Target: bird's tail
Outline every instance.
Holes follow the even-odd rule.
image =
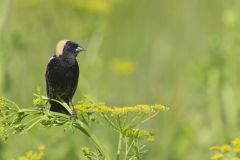
[[[70,114],[66,108],[65,110],[65,106],[64,108],[60,103],[50,100],[51,108],[50,106],[50,111],[57,112],[65,114],[70,115]]]

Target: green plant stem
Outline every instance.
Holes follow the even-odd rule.
[[[140,122],[141,124],[146,122],[151,119],[155,117],[159,112],[157,112],[155,113],[149,117],[145,119]]]
[[[124,160],[127,160],[128,152],[129,148],[128,150],[128,141],[126,137],[125,138],[125,155]]]
[[[102,115],[106,121],[110,124],[111,127],[113,127],[113,129],[116,129],[114,130],[119,131],[119,128],[106,116],[103,112]]]
[[[129,146],[129,142],[128,144],[129,141],[127,137],[125,137],[125,155],[124,160],[127,160],[129,153],[130,152],[132,147],[134,143],[134,142],[133,140]]]
[[[1,14],[0,19],[0,34],[2,34],[3,27],[5,23],[5,21],[6,21],[8,17],[6,16],[9,16],[8,12],[9,12],[12,0],[6,0],[2,2],[0,2],[4,5],[1,7],[0,16]]]
[[[122,133],[119,133],[118,147],[116,160],[120,160],[121,153],[122,145]]]
[[[42,119],[41,117],[40,119],[39,119],[32,124],[28,127],[25,129],[24,128],[24,132],[26,132],[32,128],[39,123]],[[39,118],[38,116],[37,118]]]
[[[85,135],[89,137],[89,138],[94,144],[102,155],[103,155],[105,160],[111,160],[109,155],[106,151],[105,149],[101,144],[95,135],[91,133],[91,132],[88,127],[88,126],[81,122],[82,121],[77,120],[76,123],[77,125],[75,127],[85,134]]]

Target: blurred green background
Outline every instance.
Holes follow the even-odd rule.
[[[40,86],[45,95],[45,71],[48,60],[54,53],[56,43],[61,39],[69,39],[80,43],[87,51],[79,55],[78,59],[81,69],[79,85],[74,98],[76,102],[82,95],[88,95],[99,101],[112,105],[154,104],[160,103],[172,108],[169,112],[160,114],[145,126],[156,133],[155,141],[149,145],[149,151],[143,159],[150,160],[178,160],[209,159],[208,147],[215,144],[222,144],[239,135],[240,127],[240,115],[239,111],[240,99],[240,75],[238,69],[240,65],[240,0],[181,0],[153,0],[149,1],[127,0],[0,0],[0,93],[24,107],[31,107],[33,95],[36,91],[37,86]],[[11,137],[7,144],[0,143],[0,160],[25,154],[25,152],[42,144],[46,145],[46,159],[65,159],[78,160],[81,154],[81,146],[89,145],[87,138],[76,133],[64,132],[61,128],[44,129],[40,127],[25,135]],[[95,127],[97,135],[111,153],[117,149],[110,145],[117,142],[117,136],[106,130]]]

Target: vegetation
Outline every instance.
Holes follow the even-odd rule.
[[[240,2],[236,0],[221,1],[217,0],[188,0],[184,1],[174,0],[154,0],[148,1],[130,0],[27,0],[0,0],[0,91],[1,97],[7,97],[26,109],[32,109],[32,94],[37,86],[45,88],[44,74],[48,60],[53,54],[56,43],[61,39],[71,39],[81,44],[88,51],[78,56],[81,71],[78,88],[74,97],[74,104],[78,104],[78,100],[83,98],[85,93],[97,101],[102,101],[111,106],[122,106],[138,104],[150,104],[161,103],[167,106],[171,106],[171,110],[141,125],[140,130],[145,129],[154,132],[155,140],[148,147],[148,151],[143,156],[143,160],[178,160],[209,159],[214,153],[206,151],[209,147],[219,144],[227,144],[233,139],[239,136],[239,117],[240,91],[239,62]],[[22,155],[42,144],[46,145],[45,159],[65,159],[80,160],[83,155],[81,147],[86,145],[85,153],[95,153],[96,146],[84,135],[78,134],[77,129],[67,129],[63,133],[63,126],[44,128],[40,125],[36,125],[33,129],[29,130],[30,134],[12,135],[5,144],[0,141],[0,159],[4,160]],[[89,120],[91,131],[96,135],[110,157],[115,157],[118,144],[119,132],[113,132],[111,126],[107,127],[102,126],[108,124],[101,114],[94,114]],[[85,99],[83,103],[90,101]],[[92,122],[96,117],[96,122]]]
[[[92,100],[86,99],[85,101],[81,101],[76,105],[76,109],[79,113],[79,119],[72,118],[71,116],[54,112],[50,112],[48,107],[46,106],[48,98],[40,95],[36,95],[37,97],[34,101],[34,108],[30,109],[23,109],[13,102],[5,98],[0,98],[0,114],[1,118],[0,123],[0,134],[3,140],[6,141],[8,137],[9,133],[15,134],[26,133],[36,125],[40,124],[44,127],[63,126],[64,129],[77,129],[90,139],[97,149],[93,152],[85,147],[82,149],[84,158],[91,160],[97,159],[111,160],[110,156],[95,135],[90,129],[90,126],[98,121],[107,123],[111,128],[119,134],[118,145],[116,155],[116,160],[129,160],[140,159],[145,151],[146,153],[145,145],[142,140],[154,141],[153,133],[146,130],[141,131],[136,127],[140,124],[145,122],[157,115],[160,112],[169,110],[165,107],[160,105],[147,106],[149,105],[140,105],[129,107],[111,107],[107,106],[102,103],[97,103]],[[35,157],[31,159],[41,159],[43,154],[33,154],[29,152],[26,157]],[[71,114],[71,108],[66,103],[58,102],[61,103]],[[98,119],[102,116],[102,120]]]

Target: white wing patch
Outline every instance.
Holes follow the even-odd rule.
[[[49,60],[49,62],[53,59],[56,57],[51,57]]]

